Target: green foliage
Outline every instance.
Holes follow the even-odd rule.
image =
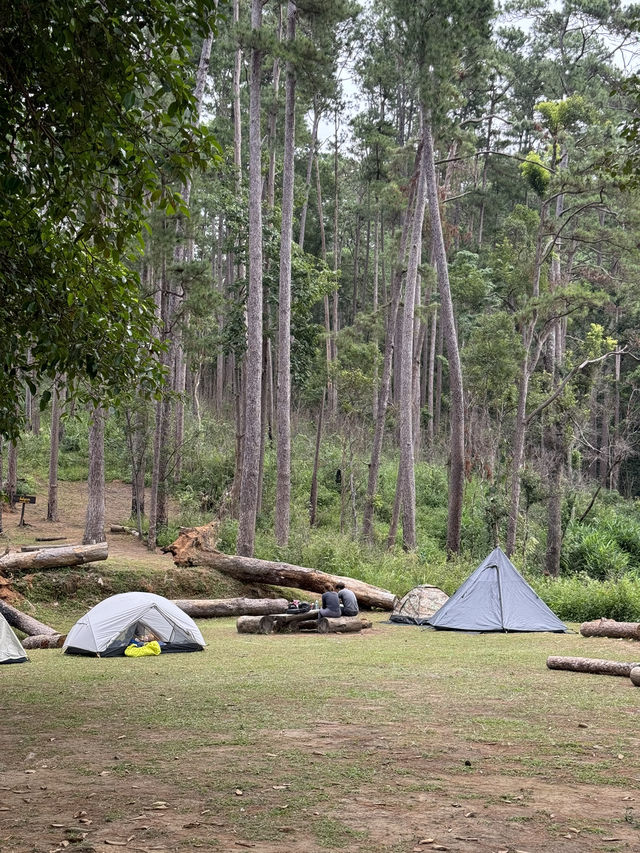
[[[582,622],[604,617],[622,621],[640,621],[640,585],[635,578],[625,576],[618,579],[600,581],[581,575],[556,579],[537,578],[530,581],[535,590],[560,619],[567,621]]]
[[[526,157],[525,161],[521,164],[520,169],[523,177],[527,183],[541,199],[545,197],[549,186],[551,175],[548,169],[545,167],[541,158],[536,152],[530,152]]]
[[[161,379],[149,350],[154,308],[140,297],[138,277],[123,262],[130,256],[133,237],[143,246],[140,233],[147,210],[154,204],[170,214],[185,209],[178,190],[195,166],[202,166],[218,154],[214,138],[197,125],[189,64],[194,33],[206,33],[216,6],[207,0],[187,0],[177,3],[164,0],[119,0],[41,3],[19,0],[6,6],[0,38],[0,124],[3,146],[0,152],[0,324],[4,330],[0,345],[0,434],[17,436],[24,382],[33,387],[43,378],[65,373],[68,379],[87,378],[97,399],[108,393],[114,400],[136,383],[142,393],[150,393]]]

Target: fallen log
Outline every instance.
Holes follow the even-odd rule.
[[[217,528],[214,523],[201,527],[184,529],[175,541],[165,549],[173,554],[177,566],[203,566],[215,569],[236,579],[248,583],[270,584],[321,593],[330,589],[338,582],[344,583],[356,596],[361,607],[393,610],[398,598],[391,592],[345,576],[329,574],[319,570],[278,562],[266,561],[248,557],[227,555],[217,550],[216,545]]]
[[[317,629],[319,634],[336,633],[348,633],[359,632],[364,629],[372,628],[372,622],[357,616],[353,617],[345,617],[335,618],[319,617]]]
[[[616,638],[640,640],[640,623],[634,622],[620,622],[610,619],[602,618],[598,620],[584,622],[580,628],[580,633],[586,637],[601,637]]]
[[[44,648],[42,649],[55,648],[60,648],[63,646],[66,639],[66,635],[55,633],[51,635],[38,635],[25,637],[21,642],[23,647],[27,649]]]
[[[5,601],[0,599],[0,613],[13,628],[16,628],[29,636],[34,636],[43,635],[47,636],[60,635],[55,629],[16,609]]]
[[[269,634],[273,633],[273,617],[270,615],[261,616],[251,615],[245,615],[238,618],[236,622],[237,632],[251,634]]]
[[[72,547],[82,547],[81,545],[75,546],[70,545],[66,543],[54,544],[26,545],[20,547],[20,552],[33,552],[40,551],[46,549],[56,549]]]
[[[46,537],[37,537],[36,535],[35,540],[37,542],[49,542],[65,540],[69,537],[60,536]]]
[[[593,659],[577,657],[572,657],[550,656],[547,660],[547,667],[551,669],[566,670],[595,674],[629,677],[632,669],[640,666],[640,662],[620,662],[603,659]]]
[[[47,547],[34,552],[9,552],[0,558],[0,572],[8,572],[39,571],[54,568],[78,565],[108,559],[108,546],[106,542],[89,545],[72,545]]]
[[[230,616],[255,615],[267,615],[277,613],[281,613],[286,610],[289,602],[284,598],[272,599],[228,598],[230,599],[172,600],[179,608],[193,618],[208,618]]]
[[[630,674],[630,679],[632,683],[636,686],[640,686],[640,666],[636,666],[631,669]]]
[[[115,524],[110,526],[110,533],[123,533],[131,535],[139,538],[139,532],[137,529],[129,527],[122,525],[117,525]]]

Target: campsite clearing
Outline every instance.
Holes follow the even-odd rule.
[[[29,664],[1,668],[0,703],[5,724],[0,733],[0,844],[3,853],[47,853],[85,832],[84,851],[133,850],[252,850],[269,853],[335,850],[400,852],[438,848],[460,853],[525,850],[537,853],[587,853],[634,850],[640,845],[637,690],[628,680],[549,671],[545,664],[548,654],[585,654],[632,659],[636,645],[628,641],[553,634],[475,635],[384,624],[380,614],[369,632],[344,636],[257,636],[236,634],[234,619],[199,621],[208,646],[203,653],[134,660],[68,657],[57,650],[33,650]]]

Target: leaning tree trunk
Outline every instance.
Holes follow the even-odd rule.
[[[19,630],[28,636],[58,636],[58,632],[53,628],[41,622],[17,609],[0,599],[0,613],[6,620],[10,626]]]
[[[464,402],[462,374],[454,312],[449,281],[446,253],[441,222],[430,115],[427,111],[424,132],[424,139],[427,176],[427,187],[434,255],[436,265],[441,307],[441,319],[448,360],[450,396],[450,461],[447,539],[447,553],[451,555],[459,553],[464,489]]]
[[[258,478],[261,438],[261,375],[262,353],[262,230],[260,94],[262,50],[257,45],[252,48],[249,96],[249,279],[247,303],[247,350],[245,360],[245,428],[237,546],[238,555],[252,556],[254,550],[257,500]],[[252,0],[251,25],[254,36],[258,35],[262,22],[262,0]]]
[[[295,96],[296,79],[293,61],[288,59],[286,69],[285,104],[285,128],[283,172],[278,325],[277,418],[277,472],[275,518],[275,542],[281,547],[285,547],[289,539],[291,480],[291,361],[290,357],[291,341],[291,264],[294,191]],[[297,10],[295,4],[289,0],[287,11],[287,43],[292,47],[295,36]]]
[[[105,478],[104,437],[105,411],[99,406],[95,406],[91,414],[91,422],[89,436],[89,457],[88,498],[83,539],[83,544],[92,544],[105,542]]]

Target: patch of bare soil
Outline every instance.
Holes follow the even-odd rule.
[[[11,549],[27,544],[44,545],[48,543],[36,539],[56,539],[49,544],[81,544],[84,531],[87,496],[87,482],[59,482],[59,495],[60,522],[50,522],[46,520],[47,507],[46,490],[39,494],[35,505],[27,505],[25,509],[25,526],[20,528],[20,507],[11,512],[3,510],[3,535],[0,542]],[[134,559],[139,559],[142,554],[149,567],[173,567],[172,557],[161,552],[151,553],[138,538],[129,534],[110,533],[111,526],[121,524],[129,517],[131,508],[131,486],[118,480],[106,484],[105,495],[105,531],[110,555]]]

